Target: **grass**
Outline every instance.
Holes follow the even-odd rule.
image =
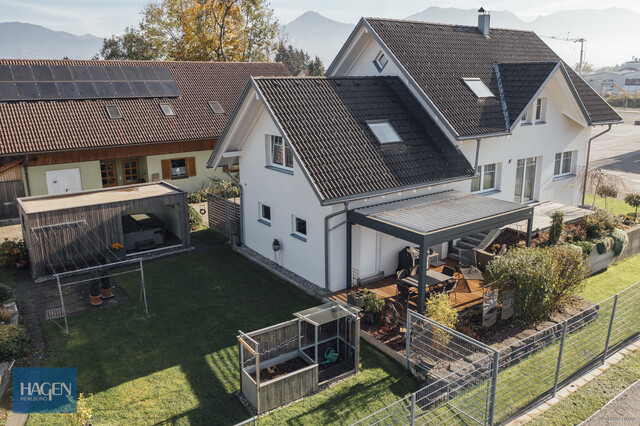
[[[291,319],[293,312],[319,304],[316,300],[275,277],[232,251],[225,245],[215,245],[187,254],[145,263],[145,269],[150,315],[146,316],[138,302],[139,278],[133,274],[121,276],[117,283],[132,297],[132,301],[69,317],[70,335],[66,336],[52,323],[44,324],[47,352],[44,366],[78,367],[78,391],[92,395],[88,402],[94,411],[93,424],[169,423],[174,424],[231,424],[247,419],[250,415],[234,394],[239,388],[237,330],[250,331]],[[265,420],[271,423],[294,422],[325,423],[329,418],[336,422],[362,417],[417,388],[417,384],[401,367],[364,344],[361,353],[362,373],[311,397],[275,412]],[[60,424],[65,422],[60,415],[31,415],[29,424]],[[201,241],[218,241],[218,237],[200,231],[193,236]]]
[[[0,269],[0,283],[5,284],[12,288],[15,287],[15,282],[13,277],[13,273],[12,271],[8,271],[1,268]]]
[[[576,392],[572,394],[532,421],[529,425],[573,425],[581,423],[602,407],[610,400],[640,378],[640,351],[635,351],[619,362],[615,364],[602,374]]]
[[[598,302],[612,296],[640,280],[640,254],[639,254],[609,266],[607,269],[592,276],[588,280],[585,288],[580,295],[588,300]]]
[[[606,209],[615,214],[621,214],[633,217],[635,217],[635,208],[631,207],[621,200],[608,198],[606,201]],[[596,201],[595,206],[605,209],[605,199],[596,195]],[[591,206],[593,202],[593,195],[587,194],[585,197],[585,204]]]

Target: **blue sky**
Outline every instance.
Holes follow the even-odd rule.
[[[584,8],[623,7],[640,12],[640,3],[636,0],[616,0],[613,4],[596,0],[538,0],[534,2],[529,0],[499,0],[486,2],[475,0],[447,0],[443,1],[405,0],[272,0],[271,5],[281,22],[287,23],[306,11],[313,10],[337,21],[355,23],[362,16],[371,16],[395,18],[402,18],[425,9],[430,6],[469,8],[476,8],[481,5],[490,10],[510,10],[525,20],[529,20],[538,15],[545,15],[560,10]],[[121,33],[126,26],[135,25],[140,19],[139,12],[147,0],[0,0],[0,21],[17,21],[37,24],[56,30],[66,31],[75,34],[83,34],[90,33],[101,37]]]

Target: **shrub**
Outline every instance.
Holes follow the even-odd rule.
[[[626,246],[629,240],[627,233],[620,229],[617,228],[612,231],[611,236],[613,240],[613,250],[615,256],[619,256],[623,250]]]
[[[635,211],[634,215],[637,220],[638,216],[638,207],[640,207],[640,193],[628,193],[624,198],[625,203],[629,205],[635,209]]]
[[[366,312],[370,312],[376,314],[381,313],[383,309],[386,301],[382,298],[380,298],[373,292],[368,291],[364,296],[363,305],[363,310]]]
[[[230,180],[215,180],[211,186],[208,191],[212,193],[221,197],[228,198],[234,198],[239,197],[240,193],[238,188],[233,181],[229,179]]]
[[[575,241],[570,244],[579,247],[584,255],[588,256],[592,253],[593,249],[593,245],[591,242],[583,241]]]
[[[5,308],[0,308],[0,323],[4,323],[6,324],[10,323],[12,315],[12,313],[9,309]]]
[[[29,339],[26,327],[19,325],[10,325],[12,324],[0,327],[0,362],[5,362],[24,357],[29,354]]]
[[[555,211],[551,216],[552,222],[548,234],[548,240],[550,245],[554,245],[559,242],[563,232],[564,228],[564,212],[560,211]]]
[[[1,304],[14,299],[15,295],[12,289],[6,285],[4,284],[0,284],[0,304]]]
[[[191,206],[189,206],[189,226],[191,231],[193,231],[197,229],[203,225],[203,219],[201,215]]]
[[[610,250],[613,244],[613,240],[610,236],[606,236],[601,238],[600,238],[593,241],[594,244],[596,244],[596,248],[598,253],[602,255],[603,254],[604,254],[609,250]]]
[[[10,240],[6,238],[0,245],[0,266],[4,269],[8,270],[15,269],[17,262],[28,260],[28,252],[25,244],[23,240],[17,239]]]
[[[458,314],[455,308],[452,307],[449,299],[449,295],[441,293],[442,294],[437,294],[427,298],[425,305],[425,310],[424,315],[441,324],[454,329],[458,322]]]
[[[618,225],[618,219],[612,214],[606,210],[602,209],[596,209],[594,213],[588,215],[583,218],[583,222],[587,233],[587,237],[593,239],[605,237]]]
[[[205,202],[207,197],[207,191],[206,189],[202,189],[199,191],[190,193],[187,195],[187,199],[189,204],[197,204],[203,202]]]
[[[486,271],[488,280],[492,283],[492,287],[501,290],[516,287],[515,312],[514,316],[522,322],[529,323],[542,319],[554,310],[563,306],[571,295],[579,291],[589,274],[589,266],[582,254],[568,245],[559,245],[546,248],[518,248],[508,251],[506,255],[496,259],[489,263]]]

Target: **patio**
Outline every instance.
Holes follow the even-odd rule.
[[[347,303],[348,294],[352,291],[356,290],[367,289],[373,292],[379,297],[394,303],[396,307],[403,307],[398,310],[402,319],[406,319],[406,311],[403,304],[398,299],[396,284],[398,280],[395,275],[391,275],[370,283],[331,293],[326,296],[329,300]],[[485,290],[483,287],[485,283],[481,280],[465,280],[459,272],[455,272],[454,278],[458,280],[455,295],[453,293],[449,295],[451,304],[458,312],[462,312],[482,304],[483,296]],[[445,265],[455,269],[457,262],[451,259],[445,258],[444,264],[430,269],[441,272]],[[417,298],[413,296],[409,302],[409,309],[416,311],[418,307],[416,303]]]

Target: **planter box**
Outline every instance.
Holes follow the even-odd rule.
[[[613,263],[625,259],[634,255],[640,253],[640,225],[635,225],[625,231],[629,239],[628,243],[620,255],[616,257],[611,249],[603,254],[599,254],[595,245],[593,245],[593,249],[591,254],[587,259],[587,260],[591,266],[592,273],[595,273],[606,268]]]

